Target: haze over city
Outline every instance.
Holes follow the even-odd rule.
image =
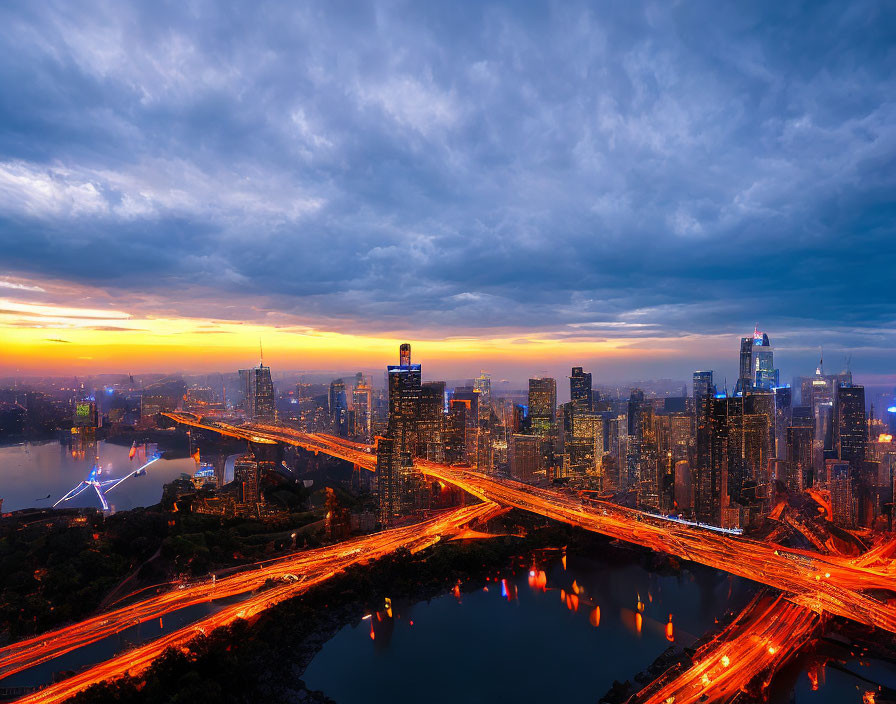
[[[896,704],[896,59],[896,4],[881,2],[593,1],[213,0],[11,0],[0,5],[0,698],[22,704],[477,704]]]

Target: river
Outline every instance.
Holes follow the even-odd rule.
[[[73,456],[71,448],[57,441],[0,446],[0,496],[3,500],[2,511],[6,512],[35,507],[49,507],[88,476],[96,460],[93,451],[82,457]],[[153,505],[159,502],[164,484],[180,477],[182,473],[193,473],[197,467],[191,458],[160,460],[147,467],[145,475],[128,479],[109,493],[106,498],[113,510],[127,510],[135,507]],[[134,460],[128,460],[130,447],[101,441],[95,444],[101,470],[100,479],[120,478],[144,464],[157,451],[154,444],[140,445]],[[101,507],[98,498],[93,491],[86,491],[62,505],[68,507]]]
[[[673,575],[660,575],[633,564],[609,563],[596,556],[570,555],[565,568],[558,559],[546,566],[547,588],[530,585],[530,576],[523,572],[504,584],[493,582],[471,593],[448,594],[430,601],[395,607],[395,618],[386,622],[373,618],[345,627],[329,640],[306,668],[304,679],[309,689],[321,690],[341,704],[366,704],[371,701],[410,704],[423,701],[433,704],[520,702],[595,703],[617,681],[629,680],[650,665],[672,642],[686,647],[711,628],[727,609],[742,607],[757,587],[749,582],[697,565]],[[772,704],[860,703],[868,686],[859,678],[829,666],[812,672],[819,681],[815,690],[809,674],[810,662],[798,662],[777,681],[772,689]],[[865,677],[896,687],[896,668],[853,658],[844,665]],[[579,589],[578,609],[564,597]],[[644,608],[640,628],[636,616],[639,599]],[[666,628],[671,616],[671,634]]]

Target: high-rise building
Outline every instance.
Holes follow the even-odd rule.
[[[688,460],[680,460],[675,462],[674,469],[674,486],[673,499],[674,497],[673,510],[676,513],[682,513],[686,515],[691,515],[693,511],[694,499],[694,493],[693,478],[690,466]]]
[[[570,382],[570,395],[571,403],[578,409],[582,411],[593,411],[592,388],[592,374],[583,372],[582,367],[573,367],[571,371]]]
[[[627,473],[626,482],[627,486],[637,486],[641,493],[644,489],[642,482],[646,481],[653,483],[656,457],[654,418],[654,409],[652,404],[645,400],[644,392],[637,388],[631,390],[627,406],[627,426],[628,444],[626,462]]]
[[[404,515],[402,510],[403,482],[400,452],[397,451],[397,443],[392,437],[377,437],[376,444],[377,463],[376,472],[381,526],[388,526],[393,524],[396,519]]]
[[[729,402],[734,400],[726,397],[704,396],[702,406],[698,411],[696,439],[696,466],[693,473],[695,489],[695,512],[698,520],[717,525],[721,522],[723,508],[728,508],[728,474],[730,450],[729,445]]]
[[[798,492],[814,484],[814,438],[815,426],[811,406],[797,406],[792,409],[790,426],[786,430],[786,466],[788,487],[793,491]]]
[[[787,386],[773,388],[775,407],[775,439],[774,452],[776,458],[781,459],[786,458],[786,430],[790,425],[792,413],[792,389]]]
[[[473,389],[479,392],[479,402],[483,409],[490,408],[491,402],[490,377],[487,372],[483,371],[479,375],[474,381]]]
[[[747,391],[751,386],[753,377],[753,337],[741,337],[739,360],[739,375],[735,390],[735,393]]]
[[[447,423],[446,444],[445,453],[447,461],[453,464],[461,463],[470,464],[472,439],[467,437],[473,433],[473,418],[472,400],[460,398],[452,398],[449,403],[449,410]]]
[[[544,478],[549,462],[549,442],[544,438],[533,435],[516,434],[512,436],[510,453],[511,457],[510,464],[511,476],[519,481],[528,482],[540,477]]]
[[[244,402],[244,407],[248,418],[252,420],[273,420],[275,416],[275,409],[274,392],[270,368],[261,364],[257,368],[239,370],[239,374]]]
[[[361,437],[364,441],[370,442],[372,434],[372,390],[369,384],[362,378],[357,381],[352,393],[352,404],[354,412],[354,434]]]
[[[763,390],[771,390],[779,385],[779,372],[774,366],[773,351],[767,334],[761,333],[757,330],[754,334],[753,357],[753,388]]]
[[[600,478],[601,472],[602,460],[604,453],[604,438],[603,419],[602,415],[581,410],[571,402],[564,405],[564,449],[568,459],[568,469],[570,474],[574,476],[588,475]]]
[[[829,466],[830,475],[828,481],[831,499],[831,505],[833,514],[832,519],[835,524],[845,528],[851,528],[855,526],[854,512],[853,481],[851,477],[849,464],[842,462],[831,462]]]
[[[544,437],[552,436],[556,428],[556,380],[552,378],[533,378],[529,380],[528,403],[528,416],[532,433]]]
[[[445,458],[446,436],[446,420],[445,409],[446,385],[444,381],[423,382],[421,387],[419,407],[416,429],[416,447],[414,454],[432,461],[443,462]]]
[[[345,384],[342,378],[333,380],[330,384],[328,394],[328,406],[331,422],[337,435],[344,437],[348,436],[350,430],[348,422],[348,407]]]
[[[420,492],[423,484],[422,478],[413,466],[413,456],[418,446],[418,431],[422,398],[421,365],[411,363],[411,344],[403,343],[400,347],[400,365],[387,365],[388,401],[388,418],[385,438],[378,438],[377,451],[378,482],[381,522],[385,525],[391,525],[396,518],[407,515],[422,503]]]
[[[838,384],[835,391],[834,418],[833,427],[835,448],[839,459],[848,462],[854,471],[859,471],[865,459],[866,444],[867,440],[865,406],[865,390],[863,386]]]
[[[752,337],[741,337],[739,360],[739,375],[735,393],[745,393],[753,389],[770,390],[779,385],[779,375],[778,370],[774,368],[773,352],[768,335],[756,328]]]
[[[411,452],[415,442],[415,435],[422,385],[420,364],[411,364],[411,344],[403,343],[400,347],[400,365],[387,365],[388,389],[388,417],[387,434],[396,440],[398,452]]]

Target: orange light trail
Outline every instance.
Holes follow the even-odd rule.
[[[53,702],[62,701],[94,683],[126,674],[137,674],[143,671],[168,647],[182,646],[197,635],[210,632],[239,618],[250,618],[284,600],[302,593],[352,565],[377,559],[403,546],[415,553],[461,531],[472,522],[487,520],[503,510],[493,503],[485,502],[447,512],[422,523],[392,529],[325,548],[303,552],[258,565],[258,569],[241,572],[230,577],[172,590],[166,593],[0,649],[0,677],[24,670],[130,627],[136,623],[156,618],[191,605],[255,590],[271,579],[282,581],[277,586],[247,598],[197,622],[122,654],[24,698],[22,702]]]
[[[488,475],[468,469],[417,459],[414,466],[423,474],[456,486],[483,500],[531,512],[628,542],[703,564],[776,588],[790,595],[793,601],[820,613],[827,612],[896,633],[896,603],[886,603],[863,592],[877,590],[894,593],[894,566],[887,560],[871,566],[842,557],[825,555],[722,534],[677,522],[663,520],[638,511],[607,502],[591,501],[587,504],[577,496]],[[219,429],[188,414],[165,414],[179,422],[241,437],[252,435],[262,440],[284,442],[331,454],[372,470],[376,467],[376,456],[331,436],[321,436],[274,425],[247,424]]]
[[[773,674],[810,638],[820,621],[818,614],[794,604],[780,596],[776,598],[760,593],[721,633],[698,649],[693,656],[691,666],[683,671],[673,668],[639,692],[633,700],[638,704],[690,704],[703,701],[726,701],[743,690],[757,678],[762,677],[761,688],[767,687]]]

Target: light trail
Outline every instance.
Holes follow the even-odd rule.
[[[169,591],[71,625],[0,648],[0,678],[25,670],[129,628],[137,623],[150,621],[195,604],[252,592],[270,580],[288,580],[288,594],[301,593],[321,575],[331,576],[351,565],[377,559],[401,547],[408,547],[416,551],[438,542],[441,536],[461,533],[472,522],[488,520],[505,510],[489,501],[444,513],[425,522],[393,529],[343,542],[333,546],[302,552],[250,566],[256,567],[222,579],[210,580]],[[253,610],[253,605],[265,604],[271,594],[280,594],[278,586],[259,595],[252,596],[199,622],[206,632],[220,624],[221,614],[240,613],[252,615],[262,609]],[[304,576],[300,585],[294,582],[295,576]],[[174,634],[162,637],[169,640]]]
[[[183,647],[195,637],[240,619],[248,619],[281,602],[303,593],[352,565],[378,559],[402,547],[418,552],[435,544],[445,537],[461,532],[472,522],[486,520],[501,512],[501,508],[489,501],[447,512],[423,522],[386,531],[282,560],[247,574],[234,575],[233,579],[244,578],[240,586],[242,592],[248,582],[260,586],[270,579],[283,579],[296,573],[287,570],[301,568],[301,578],[289,579],[269,589],[252,595],[190,625],[130,650],[22,698],[18,702],[61,702],[96,683],[130,674],[139,675],[170,647]],[[57,631],[4,648],[3,655],[26,643],[31,652],[27,668],[109,635],[102,633],[103,619],[114,615],[128,617],[124,627],[133,625],[144,601]],[[225,596],[214,589],[229,581],[222,580],[166,593],[169,598],[166,613],[195,603]],[[53,653],[44,658],[42,640],[58,643]],[[14,664],[6,674],[26,668]],[[158,612],[158,605],[150,607],[153,619]],[[19,656],[11,652],[13,663]]]
[[[641,512],[609,503],[599,502],[586,506],[576,497],[506,479],[493,477],[469,470],[418,460],[415,465],[425,474],[460,487],[482,499],[532,512],[612,537],[713,567],[778,589],[793,597],[794,601],[819,613],[827,612],[896,633],[896,603],[886,603],[864,592],[880,589],[892,593],[895,587],[892,575],[854,564],[850,560],[767,544],[746,538],[729,536],[677,523],[651,519]]]
[[[302,448],[315,453],[321,452],[345,460],[363,468],[373,471],[376,465],[376,457],[368,446],[326,434],[308,434],[286,426],[258,423],[238,425],[216,420],[204,420],[191,413],[177,412],[167,412],[163,415],[179,423],[193,427],[209,430],[226,436],[258,443],[279,442]]]
[[[461,468],[417,459],[414,466],[424,474],[454,485],[480,498],[531,512],[612,537],[716,568],[778,589],[794,597],[794,601],[820,613],[827,612],[896,633],[896,602],[886,603],[864,592],[878,590],[894,594],[893,571],[891,565],[869,565],[842,557],[824,555],[724,534],[677,522],[653,518],[643,512],[604,502],[594,501],[587,505],[575,496]],[[204,423],[190,414],[165,414],[178,422],[229,434],[236,433],[269,441],[287,442],[342,458],[369,469],[375,469],[377,459],[373,453],[357,449],[358,445],[332,436],[321,436],[270,424],[248,424],[221,429]]]
[[[760,593],[724,630],[694,653],[691,666],[679,672],[673,667],[638,693],[633,700],[633,704],[690,704],[706,701],[726,701],[742,692],[752,683],[764,690],[777,670],[810,638],[820,622],[818,615],[781,597],[774,598]]]

